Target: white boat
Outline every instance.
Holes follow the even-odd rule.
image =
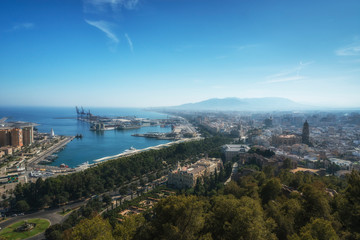
[[[130,148],[124,151],[124,153],[130,153],[136,151],[137,149],[132,146]]]

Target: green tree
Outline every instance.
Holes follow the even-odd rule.
[[[258,201],[247,197],[242,197],[241,199],[237,199],[230,195],[226,196],[218,196],[213,199],[213,205],[211,208],[211,212],[208,218],[207,228],[205,232],[207,231],[211,232],[214,239],[276,239],[275,235],[272,232],[274,226],[271,220],[267,221],[265,220],[263,211]]]
[[[97,216],[91,219],[85,219],[83,220],[78,224],[70,231],[64,237],[65,240],[113,240],[114,238],[112,235],[112,228],[108,221],[103,219],[99,216]]]
[[[59,224],[55,224],[51,226],[45,231],[45,236],[47,240],[61,240],[63,239],[62,234],[63,229],[61,225]]]
[[[341,220],[350,232],[360,234],[360,173],[356,171],[352,171],[352,173],[347,176],[348,185],[345,191],[345,194],[338,195],[335,199],[337,209]]]
[[[286,158],[283,162],[282,168],[285,169],[292,169],[292,160],[288,158]]]
[[[236,198],[240,198],[240,197],[244,196],[244,189],[240,188],[240,187],[235,181],[231,181],[225,186],[224,191],[224,193],[225,195],[230,194],[234,195]]]
[[[297,230],[298,218],[303,214],[301,203],[298,199],[289,199],[282,203],[278,202],[270,201],[267,206],[266,211],[268,216],[275,220],[277,226],[276,226],[275,230],[276,234],[279,239],[286,239],[290,235],[294,234]]]
[[[270,200],[274,200],[281,192],[281,187],[282,187],[279,179],[277,178],[271,178],[262,188],[261,193],[261,197],[264,204],[268,203]]]
[[[271,178],[275,176],[275,171],[274,167],[270,166],[264,166],[263,169],[262,169],[265,174],[267,178]]]
[[[112,198],[107,194],[104,194],[102,198],[102,201],[107,205],[108,205],[112,202]]]
[[[145,222],[144,216],[140,215],[131,215],[133,216],[126,217],[124,221],[120,224],[116,224],[115,228],[113,232],[113,236],[114,236],[116,240],[128,240],[133,239],[138,229],[142,227]]]
[[[30,208],[28,203],[24,200],[21,200],[17,202],[15,207],[17,211],[21,212],[25,212],[29,210]]]
[[[151,240],[156,236],[162,239],[198,239],[205,222],[204,211],[205,203],[194,196],[172,196],[160,201],[154,208],[154,214],[155,218],[152,223],[151,232]]]
[[[338,164],[332,163],[331,163],[328,168],[327,171],[329,173],[333,175],[338,171],[340,170],[340,166],[336,165]]]
[[[313,219],[312,221],[302,228],[300,232],[300,236],[294,235],[290,236],[290,240],[295,240],[299,239],[304,240],[336,240],[340,239],[333,228],[331,222],[323,219],[317,218],[318,219]]]
[[[330,217],[330,212],[331,208],[330,207],[327,193],[325,191],[324,186],[317,186],[317,185],[313,183],[314,184],[307,184],[302,188],[303,198],[304,199],[303,206],[305,213],[305,217],[304,222],[308,222],[311,218],[322,218],[329,219]]]

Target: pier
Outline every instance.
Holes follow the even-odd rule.
[[[64,147],[76,137],[73,136],[69,137],[68,135],[67,137],[65,137],[57,143],[52,146],[39,154],[38,156],[35,156],[27,161],[27,167],[30,168],[46,168],[56,170],[54,169],[58,170],[61,169],[61,168],[53,166],[41,165],[38,164],[39,162],[44,160],[47,157],[57,152],[62,148]]]

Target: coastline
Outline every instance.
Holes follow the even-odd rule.
[[[45,165],[35,164],[43,158],[50,155],[54,152],[73,140],[75,137],[68,137],[52,149],[45,154],[38,156],[36,160],[33,160],[30,167],[34,169],[37,168],[41,168],[45,169],[50,170],[57,174],[67,174],[72,172],[76,172],[85,170],[90,167],[93,167],[111,160],[114,160],[119,158],[131,156],[140,153],[153,150],[158,150],[164,148],[169,147],[173,145],[185,142],[196,141],[202,140],[204,138],[200,137],[190,138],[186,138],[171,142],[141,149],[138,149],[127,152],[123,152],[115,155],[107,156],[97,159],[93,160],[93,163],[86,164],[88,167],[81,166],[81,163],[79,166],[71,168],[61,168],[57,166]],[[83,164],[87,162],[83,162]]]
[[[155,146],[149,147],[142,149],[137,149],[127,153],[128,152],[125,152],[110,156],[108,156],[101,158],[93,160],[94,163],[88,165],[91,167],[99,164],[103,163],[107,161],[112,160],[123,157],[125,157],[152,150],[158,150],[164,148],[169,147],[173,145],[185,142],[194,141],[198,141],[204,139],[201,137],[197,137],[193,138],[186,138],[175,141],[169,142],[170,143],[160,144]]]
[[[14,107],[0,108],[0,116],[10,116],[17,121],[35,122],[40,125],[37,127],[38,133],[48,133],[53,129],[57,136],[74,136],[81,133],[84,137],[75,141],[68,140],[63,146],[58,147],[58,149],[65,148],[57,153],[58,157],[52,163],[46,164],[40,164],[41,160],[53,153],[49,152],[53,148],[44,149],[35,156],[28,158],[25,167],[28,167],[27,172],[32,169],[46,171],[70,171],[70,169],[75,169],[80,165],[87,162],[91,164],[104,162],[116,158],[130,155],[164,146],[172,140],[168,139],[134,138],[132,134],[144,134],[150,132],[166,133],[171,132],[171,127],[161,127],[161,125],[145,126],[140,129],[129,130],[125,131],[115,131],[97,132],[89,131],[89,127],[87,123],[77,121],[74,107]],[[136,116],[140,118],[153,119],[168,119],[170,115],[165,113],[142,108],[93,108],[94,114],[102,116]],[[132,146],[135,147],[137,151],[125,151]],[[70,168],[60,168],[59,166],[64,163]]]

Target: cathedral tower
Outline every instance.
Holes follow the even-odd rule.
[[[309,131],[309,125],[307,121],[308,120],[306,120],[303,126],[302,135],[302,143],[305,144],[309,145],[310,144],[309,137],[310,132]]]

